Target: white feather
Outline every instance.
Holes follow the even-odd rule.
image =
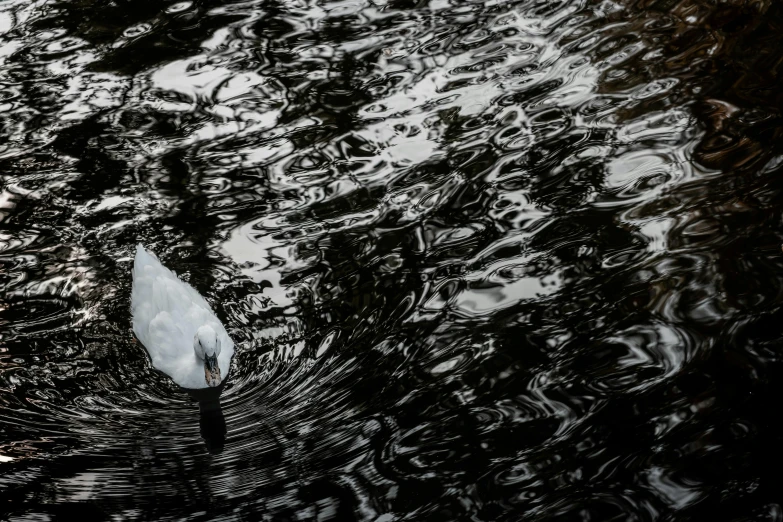
[[[227,378],[234,349],[234,345],[223,326],[203,297],[192,287],[178,278],[175,273],[165,267],[150,252],[138,244],[134,261],[131,303],[134,333],[150,355],[154,367],[170,376],[174,382],[183,387],[192,389],[207,388],[203,362],[196,355],[193,347],[195,331],[202,325],[210,325],[215,331],[221,344],[221,351],[217,358],[223,381]]]

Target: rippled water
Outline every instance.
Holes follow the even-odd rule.
[[[499,521],[526,520],[783,520],[779,481],[783,452],[777,418],[783,385],[783,230],[782,5],[768,0],[619,1],[369,0],[322,2],[303,0],[185,1],[3,0],[0,11],[0,520],[238,520]],[[209,298],[238,346],[231,378],[218,401],[200,404],[154,370],[130,331],[130,257],[140,241]]]

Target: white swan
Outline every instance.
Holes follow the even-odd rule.
[[[202,296],[193,288],[160,263],[157,258],[142,246],[138,244],[134,261],[131,303],[134,333],[149,353],[154,367],[170,376],[174,382],[185,388],[197,389],[218,386],[228,372],[234,351],[234,346],[225,329]]]

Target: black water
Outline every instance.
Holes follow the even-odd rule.
[[[783,520],[783,435],[779,430],[783,392],[783,5],[770,1],[525,1],[393,0],[317,1],[2,0],[0,15],[0,520],[223,520],[512,521]],[[220,397],[197,401],[154,370],[129,330],[130,260],[137,241],[146,244],[210,300],[238,346],[231,378]]]

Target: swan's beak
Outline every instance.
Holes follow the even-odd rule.
[[[221,382],[221,375],[217,360],[216,354],[211,356],[206,356],[204,360],[205,378],[207,384],[211,387],[218,386]]]

